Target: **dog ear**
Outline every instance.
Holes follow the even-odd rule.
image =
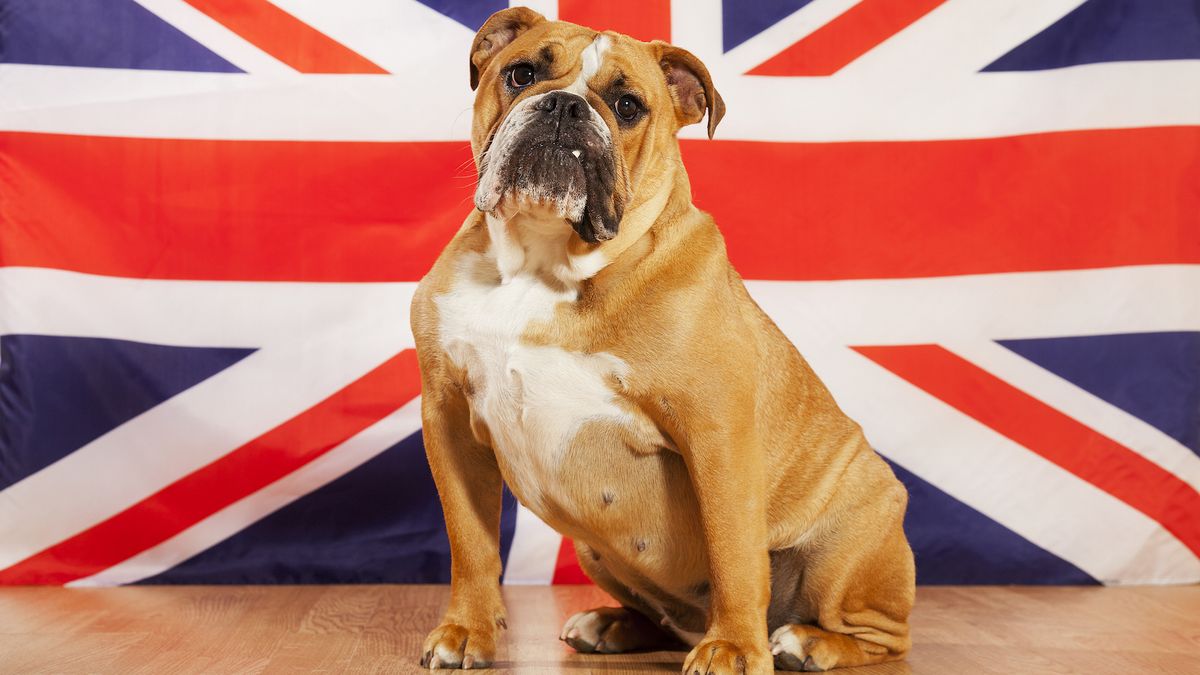
[[[692,124],[701,121],[707,112],[708,120],[708,137],[712,138],[718,124],[725,114],[725,105],[720,95],[715,88],[708,70],[698,58],[684,49],[659,41],[653,43],[659,50],[659,62],[666,78],[667,84],[675,103],[677,115],[682,125]]]
[[[531,27],[546,20],[544,16],[526,7],[514,7],[496,12],[489,17],[477,33],[472,44],[470,56],[470,84],[472,91],[477,88],[482,73],[491,59],[519,35]]]

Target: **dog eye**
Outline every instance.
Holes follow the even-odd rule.
[[[637,116],[640,111],[640,106],[637,99],[631,95],[624,95],[617,100],[614,104],[614,110],[619,117],[626,121],[631,121]]]
[[[527,64],[519,64],[511,68],[508,79],[508,83],[515,88],[523,88],[532,84],[535,79],[535,71],[533,67]]]

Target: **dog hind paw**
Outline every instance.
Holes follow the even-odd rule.
[[[572,615],[564,625],[559,638],[578,652],[585,653],[616,653],[643,648],[661,643],[664,639],[661,630],[641,614],[623,607],[599,607]]]
[[[820,672],[828,670],[836,666],[838,662],[838,656],[829,641],[819,635],[820,630],[806,626],[789,624],[782,626],[770,636],[770,647],[776,670],[808,672]]]

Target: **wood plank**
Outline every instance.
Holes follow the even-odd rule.
[[[445,586],[360,585],[356,586],[151,586],[102,589],[39,587],[0,587],[0,673],[413,673],[425,633],[437,622],[449,592]],[[1114,673],[1149,672],[1184,675],[1200,674],[1200,586],[1117,588],[1071,587],[922,587],[913,619],[915,647],[907,662],[839,671],[859,675],[997,673]],[[510,627],[500,649],[494,673],[677,673],[685,653],[667,651],[601,656],[577,655],[556,639],[563,620],[575,611],[613,602],[591,586],[505,588]]]

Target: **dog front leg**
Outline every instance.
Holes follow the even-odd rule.
[[[770,592],[763,457],[756,444],[751,411],[724,414],[689,416],[691,424],[675,437],[686,439],[681,447],[698,500],[710,570],[711,600],[707,633],[685,660],[683,672],[718,675],[733,673],[752,675],[772,672],[772,661],[767,642],[766,616]]]
[[[505,612],[500,592],[501,560],[499,550],[502,478],[493,451],[478,442],[471,433],[467,403],[458,392],[438,392],[426,386],[422,404],[423,431],[427,457],[441,500],[451,551],[451,579],[450,602],[439,626],[432,631],[423,644],[421,665],[430,668],[485,668],[495,660],[497,631],[506,626]]]

